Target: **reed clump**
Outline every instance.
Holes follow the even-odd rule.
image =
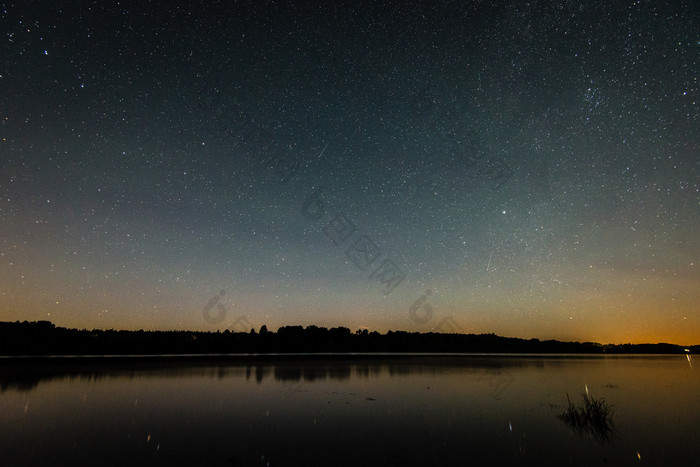
[[[567,392],[567,397],[568,405],[565,411],[559,415],[559,418],[580,434],[587,434],[596,438],[602,441],[612,441],[614,438],[613,413],[613,406],[608,404],[603,398],[595,398],[587,393],[582,393],[582,403],[578,405],[572,402]]]

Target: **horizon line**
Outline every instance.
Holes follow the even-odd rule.
[[[338,326],[330,327],[314,325],[282,325],[275,331],[269,330],[265,324],[261,325],[260,329],[256,331],[254,327],[249,331],[238,331],[226,329],[208,330],[201,331],[197,330],[157,329],[140,329],[136,330],[130,329],[76,328],[61,326],[49,320],[23,321],[17,320],[13,321],[0,321],[0,325],[5,323],[16,324],[48,323],[57,328],[76,331],[129,332],[140,332],[149,333],[164,332],[185,333],[222,334],[227,332],[233,334],[260,334],[260,330],[265,327],[267,333],[277,334],[281,328],[300,328],[304,330],[311,328],[329,331],[333,329],[348,329],[353,336],[365,331],[369,334],[375,333],[384,336],[390,333],[402,333],[423,335],[436,334],[442,335],[483,336],[489,335],[506,339],[516,339],[524,341],[529,341],[588,344],[603,346],[621,346],[628,345],[632,346],[653,345],[672,345],[685,348],[687,353],[690,347],[699,347],[700,344],[681,344],[669,342],[643,342],[634,344],[629,342],[625,343],[613,343],[609,342],[605,344],[595,341],[578,341],[551,339],[529,338],[499,335],[493,332],[485,333],[478,333],[431,331],[425,332],[421,331],[389,330],[383,333],[375,330],[371,331],[367,328],[359,328],[354,331],[346,326]]]

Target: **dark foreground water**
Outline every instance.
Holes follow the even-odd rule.
[[[325,466],[574,465],[631,465],[696,466],[700,461],[700,377],[686,356],[600,357],[406,356],[282,357],[183,360],[168,359],[85,360],[41,364],[0,359],[0,466],[49,465]],[[609,431],[574,430],[557,416],[567,407],[567,392],[576,404],[586,390],[595,398],[602,397],[615,407]]]

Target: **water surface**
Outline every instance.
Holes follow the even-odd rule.
[[[136,359],[53,361],[43,363],[0,360],[0,465],[191,465],[212,466],[361,465],[366,466],[477,465],[695,465],[700,456],[700,378],[686,356],[386,356],[242,357],[199,359]],[[613,438],[605,439],[572,429],[558,417],[567,406],[567,394],[577,403],[584,391],[613,405]]]

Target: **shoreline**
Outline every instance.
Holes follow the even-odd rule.
[[[297,352],[277,353],[212,353],[190,354],[143,354],[87,355],[38,355],[0,356],[0,364],[16,362],[29,363],[60,362],[75,362],[75,363],[100,361],[104,362],[153,361],[224,361],[285,360],[312,360],[371,359],[394,358],[398,359],[421,358],[482,358],[495,359],[506,358],[527,359],[531,358],[576,359],[627,358],[652,358],[683,357],[689,355],[685,353],[516,353],[494,352],[488,353],[462,352],[317,352]]]

